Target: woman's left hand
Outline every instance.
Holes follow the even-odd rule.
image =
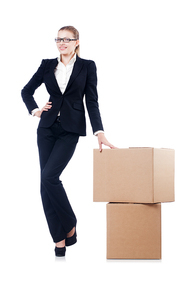
[[[102,144],[103,144],[111,148],[112,149],[117,149],[117,147],[116,147],[109,142],[108,141],[105,136],[104,133],[98,133],[97,137],[98,135],[99,150],[101,153],[102,149]]]

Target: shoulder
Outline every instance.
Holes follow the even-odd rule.
[[[95,65],[95,62],[92,60],[84,59],[77,56],[77,61],[81,62],[88,66],[88,65],[92,65],[90,64]]]
[[[83,59],[79,57],[77,57],[77,61],[79,64],[79,62],[83,64],[83,65],[87,71],[87,72],[91,74],[96,73],[97,69],[95,62],[92,60]]]
[[[42,61],[48,62],[48,63],[56,61],[58,61],[58,58],[55,58],[51,59],[42,59]]]
[[[42,59],[42,64],[49,65],[54,63],[58,63],[58,58],[53,58],[55,59]]]
[[[42,59],[41,64],[39,68],[40,70],[41,68],[44,72],[48,69],[49,70],[52,65],[55,69],[55,67],[58,63],[58,59],[56,58],[52,59]]]

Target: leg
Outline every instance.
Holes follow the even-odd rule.
[[[49,197],[42,183],[41,184],[41,194],[43,207],[50,232],[54,242],[57,242],[59,236],[64,236],[64,231],[62,227],[58,217],[52,205]],[[37,134],[37,142],[38,146],[40,163],[41,172],[41,174],[49,158],[54,146],[56,141],[56,137],[53,133],[51,128],[42,128],[38,127]]]
[[[43,129],[38,134],[38,143],[40,154],[41,173],[42,193],[42,198],[47,221],[49,226],[50,231],[54,241],[58,242],[66,238],[68,232],[70,232],[76,224],[76,218],[68,199],[65,191],[59,178],[60,175],[73,155],[79,136],[72,133],[68,133],[63,130],[59,124],[52,128],[52,133],[48,133],[47,137],[42,135]],[[55,133],[56,139],[53,143],[53,147],[51,144],[53,136]],[[50,146],[52,149],[47,148]]]

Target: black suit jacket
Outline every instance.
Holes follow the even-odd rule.
[[[41,127],[50,127],[54,122],[60,110],[61,123],[63,128],[67,131],[77,133],[82,136],[86,136],[86,128],[85,111],[83,101],[84,95],[89,116],[93,131],[103,130],[103,127],[99,110],[97,90],[97,81],[96,66],[94,61],[82,59],[77,56],[72,73],[67,86],[65,92],[62,94],[57,83],[54,73],[54,71],[58,63],[58,59],[44,59],[37,71],[23,89],[22,92],[22,97],[30,114],[33,109],[38,108],[38,106],[33,96],[36,89],[43,83],[45,83],[46,88],[50,96],[49,101],[52,101],[52,108],[46,112],[42,112],[41,119],[39,125]]]

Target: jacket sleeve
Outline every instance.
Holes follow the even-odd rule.
[[[93,131],[94,134],[96,132],[100,130],[104,131],[100,113],[98,101],[97,86],[97,74],[95,62],[91,61],[90,62],[88,65],[87,74],[87,78],[85,90],[85,95],[86,105],[90,120]]]
[[[22,98],[30,114],[31,114],[31,111],[37,108],[38,108],[38,106],[33,97],[35,91],[43,82],[43,78],[45,66],[46,63],[45,60],[42,60],[41,64],[37,71],[30,80],[24,87],[21,92]]]

